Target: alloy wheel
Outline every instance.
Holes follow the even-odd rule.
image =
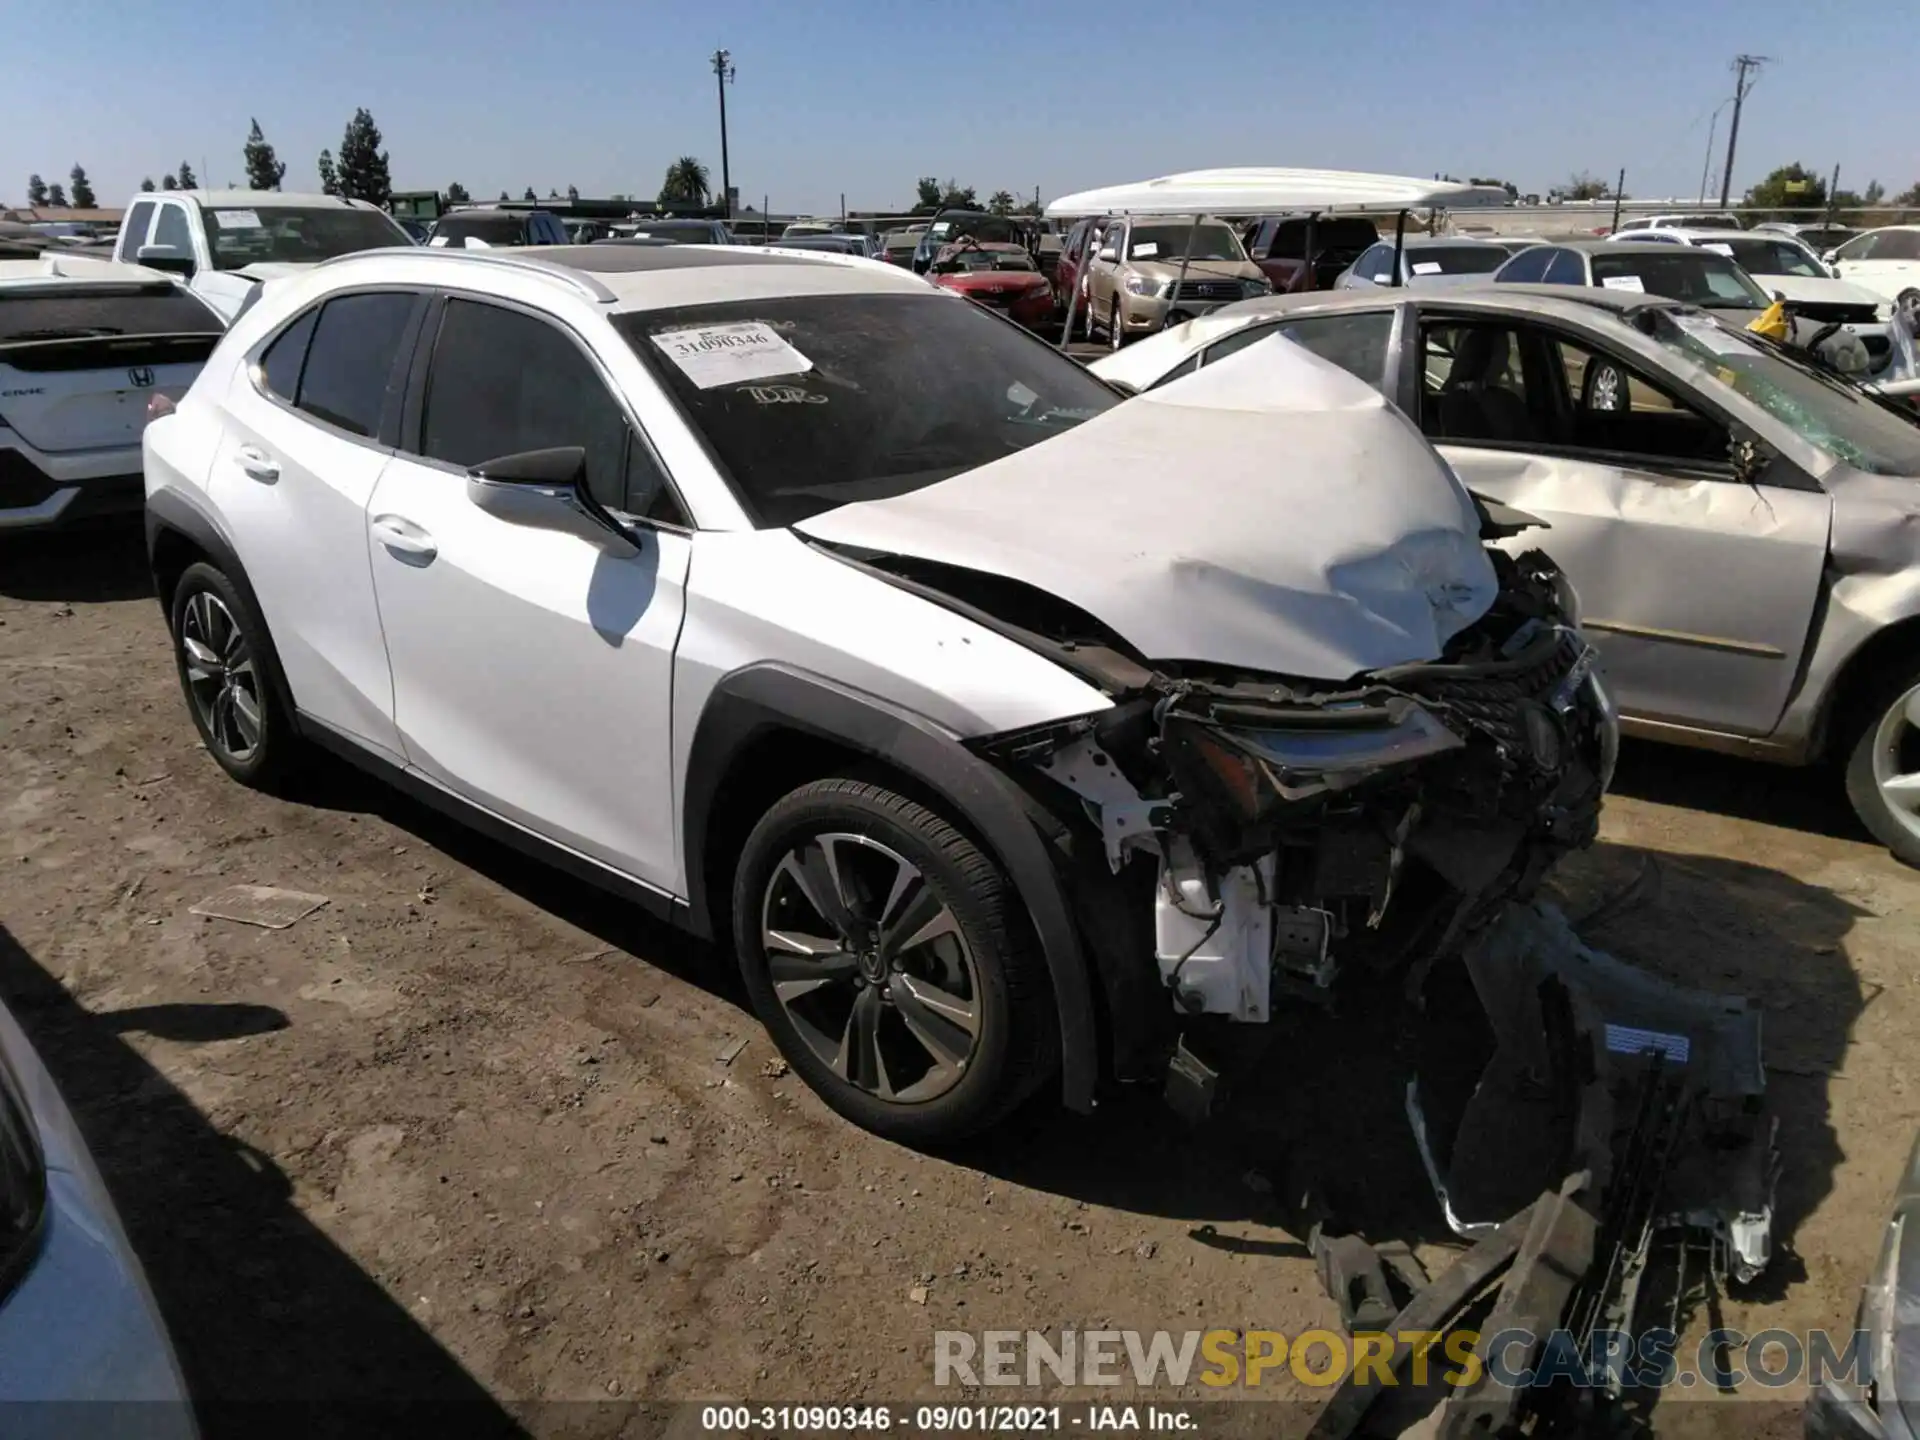
[[[233,761],[245,763],[260,745],[263,727],[260,682],[255,659],[237,622],[219,597],[204,589],[191,594],[182,610],[180,641],[189,693],[206,733]]]
[[[1915,837],[1920,837],[1920,684],[1896,698],[1879,721],[1872,744],[1872,779],[1888,812],[1895,822]]]
[[[762,895],[762,941],[775,995],[800,1038],[839,1079],[882,1100],[906,1105],[932,1099],[959,1084],[978,1049],[982,1015],[979,970],[956,915],[924,874],[901,854],[869,837],[842,831],[814,834],[788,851],[774,867]]]

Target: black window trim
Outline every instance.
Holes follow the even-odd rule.
[[[332,290],[295,311],[246,352],[242,364],[254,393],[270,404],[334,436],[389,455],[397,448],[405,390],[403,364],[408,362],[427,307],[429,292],[416,284],[370,283]],[[357,434],[320,417],[275,393],[265,383],[263,361],[266,350],[309,313],[317,312],[334,300],[368,294],[403,294],[416,301],[397,343],[394,363],[389,372],[383,392],[380,416],[373,436]],[[302,385],[306,358],[302,359]]]
[[[621,510],[617,512],[623,520],[670,533],[692,535],[699,528],[676,480],[625,395],[593,349],[569,322],[541,308],[484,291],[442,286],[430,292],[428,310],[408,355],[404,399],[396,425],[395,453],[411,462],[466,479],[468,468],[426,456],[420,450],[426,392],[440,330],[448,304],[453,300],[484,304],[553,326],[581,351],[628,424],[628,439],[621,463],[623,477],[630,463],[631,447],[636,439],[644,446],[680,513],[688,517],[687,525]]]

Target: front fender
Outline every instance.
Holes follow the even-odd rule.
[[[705,863],[709,818],[736,759],[771,730],[796,732],[840,745],[882,762],[935,794],[974,830],[1015,885],[1035,930],[1049,974],[1060,1026],[1063,1100],[1073,1110],[1091,1110],[1099,1073],[1097,1030],[1088,970],[1063,883],[1015,785],[997,769],[965,748],[953,734],[917,715],[814,674],[775,664],[755,664],[730,673],[716,685],[702,712],[689,753],[683,785],[683,834],[691,926],[709,938],[726,934],[726,897],[709,895]]]

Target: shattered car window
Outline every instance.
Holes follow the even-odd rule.
[[[615,315],[613,324],[663,383],[714,456],[756,524],[786,526],[844,504],[907,493],[1038,444],[1119,404],[1120,397],[1072,360],[948,292],[793,297],[730,302]]]
[[[1788,361],[1758,340],[1723,327],[1706,315],[1656,313],[1651,337],[1694,372],[1702,383],[1724,385],[1794,430],[1804,440],[1841,461],[1868,473],[1920,476],[1920,427],[1884,408],[1859,389]]]

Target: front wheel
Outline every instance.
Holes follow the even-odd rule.
[[[1118,351],[1125,345],[1125,333],[1124,314],[1120,297],[1117,292],[1110,306],[1108,325],[1110,350]]]
[[[793,1068],[837,1112],[877,1134],[913,1145],[949,1144],[986,1128],[1031,1094],[1053,1069],[1055,1028],[1043,967],[1011,882],[988,855],[939,814],[878,784],[830,778],[802,786],[773,805],[747,838],[733,888],[734,931],[743,978],[756,1012]]]
[[[1849,799],[1862,822],[1900,861],[1920,867],[1920,670],[1909,667],[1904,678],[1886,687],[1867,709],[1867,717],[1849,753],[1846,769],[1846,786]]]

